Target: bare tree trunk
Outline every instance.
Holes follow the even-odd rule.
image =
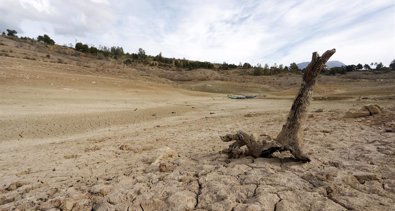
[[[316,82],[316,79],[321,70],[324,68],[325,64],[336,51],[335,49],[327,51],[320,57],[317,52],[313,53],[311,61],[304,72],[303,79],[299,92],[294,101],[288,116],[287,121],[283,126],[281,131],[275,139],[273,139],[267,135],[260,135],[260,137],[256,137],[255,135],[250,135],[244,132],[240,131],[235,134],[229,134],[225,136],[221,136],[221,139],[226,142],[236,141],[230,145],[228,149],[224,150],[229,156],[235,158],[244,155],[250,155],[256,157],[263,156],[261,157],[266,157],[277,151],[290,151],[293,156],[298,160],[305,162],[311,161],[310,159],[305,153],[303,149],[303,140],[304,136],[302,127],[305,123],[307,112],[307,108],[310,102],[313,88]],[[240,148],[246,145],[247,149]]]

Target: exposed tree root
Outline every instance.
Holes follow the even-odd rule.
[[[289,151],[298,160],[304,162],[309,162],[310,158],[305,153],[303,149],[303,131],[302,127],[306,121],[307,108],[310,102],[313,88],[316,82],[317,77],[329,59],[337,50],[333,49],[327,51],[320,57],[317,52],[313,53],[311,61],[304,72],[303,79],[299,92],[294,101],[288,116],[286,124],[284,124],[282,129],[278,136],[274,139],[264,133],[258,137],[253,134],[248,134],[242,131],[239,131],[235,134],[228,134],[224,136],[221,136],[221,141],[228,142],[235,141],[225,150],[222,151],[228,154],[230,158],[237,158],[241,156],[249,155],[255,157],[270,157],[274,152],[281,151]]]

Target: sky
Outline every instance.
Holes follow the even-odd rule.
[[[138,48],[143,48],[147,54],[156,55],[161,52],[163,56],[220,63],[224,62],[237,64],[247,62],[253,64],[281,64],[288,65],[292,62],[301,62],[310,61],[312,52],[316,51],[322,54],[325,50],[336,48],[338,52],[331,58],[349,64],[380,62],[387,66],[395,57],[395,0],[311,0],[307,1],[295,0],[136,0],[0,0],[0,31],[7,29],[16,29],[20,36],[36,37],[46,33],[59,44],[73,44],[80,42],[96,46],[122,46],[126,52],[137,52]]]

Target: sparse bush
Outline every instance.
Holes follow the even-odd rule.
[[[13,56],[11,56],[7,53],[0,53],[0,56],[11,57]]]
[[[376,70],[380,70],[384,68],[384,66],[381,62],[377,64],[376,69]]]
[[[296,63],[294,62],[290,64],[289,71],[294,72],[299,72],[300,70]]]
[[[8,29],[6,30],[7,32],[7,36],[16,37],[17,31],[15,30]]]
[[[138,53],[137,56],[138,54],[138,59],[143,60],[147,58],[147,56],[145,52],[146,51],[141,48],[138,49]]]
[[[97,55],[99,51],[96,47],[92,46],[89,48],[89,52],[92,54]]]
[[[244,69],[248,69],[252,68],[252,65],[248,63],[244,63],[242,67]]]
[[[45,33],[42,37],[41,35],[37,37],[37,41],[42,42],[49,45],[54,45],[55,43],[56,42],[52,39],[46,34]]]
[[[34,60],[35,60],[37,59],[32,57],[26,56],[24,56],[23,59]]]
[[[84,44],[80,42],[77,42],[75,45],[75,49],[78,51],[82,52],[87,53],[89,52],[89,48],[88,45]]]
[[[130,60],[129,58],[125,60],[124,63],[126,65],[131,65],[133,63],[131,59]]]
[[[389,66],[391,70],[395,70],[395,59],[393,60],[392,61]]]
[[[255,76],[260,76],[264,74],[264,69],[261,67],[254,67],[253,74]]]
[[[117,59],[125,54],[124,53],[124,52],[122,47],[114,46],[113,47],[112,46],[110,50],[112,57],[113,55],[113,58]]]

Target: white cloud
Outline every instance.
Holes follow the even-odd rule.
[[[309,1],[287,0],[283,1],[235,0],[202,1],[184,0],[144,0],[121,0],[117,1],[99,0],[72,0],[68,1],[54,0],[0,0],[0,29],[13,28],[20,30],[26,35],[35,36],[44,33],[51,34],[58,43],[72,43],[76,40],[97,45],[113,45],[122,46],[127,50],[135,52],[142,46],[150,55],[162,52],[164,56],[205,60],[217,62],[249,62],[253,64],[260,63],[289,63],[309,60],[312,52],[316,50],[320,52],[335,47],[338,51],[333,58],[348,63],[369,63],[373,61],[381,61],[387,65],[395,56],[395,4],[392,0],[358,1],[330,0],[323,1],[315,0]]]

